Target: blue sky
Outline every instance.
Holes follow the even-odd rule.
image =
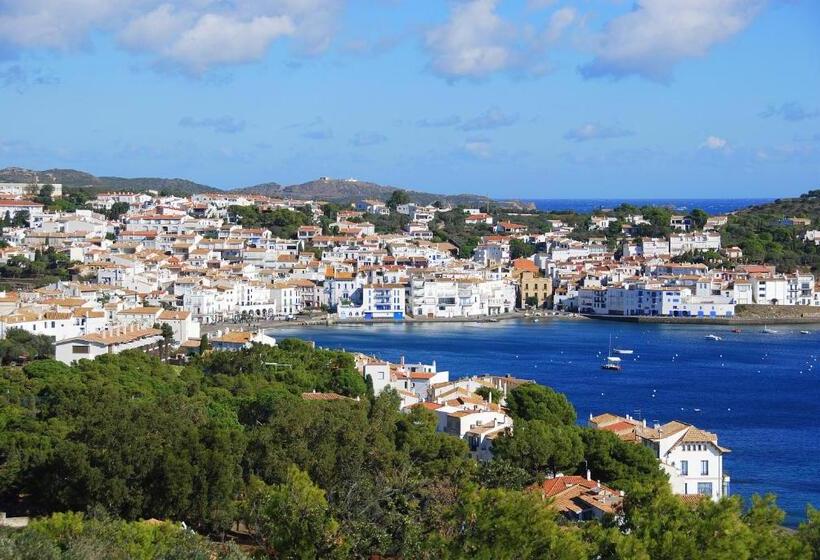
[[[531,198],[787,196],[818,187],[820,180],[820,2],[809,0],[158,0],[0,0],[0,164],[34,168],[71,167],[102,175],[183,177],[224,188],[270,181],[291,184],[322,176],[349,177],[428,191]]]

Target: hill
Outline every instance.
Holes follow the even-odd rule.
[[[811,219],[816,225],[820,222],[820,189],[815,189],[794,198],[782,198],[766,204],[757,205],[748,207],[736,212],[736,215],[753,214],[769,216],[773,218],[781,219],[794,217]]]
[[[816,272],[820,266],[820,246],[804,238],[805,230],[820,228],[820,190],[812,190],[796,198],[778,199],[770,203],[748,207],[731,215],[727,224],[721,230],[723,246],[727,247],[735,245],[741,247],[745,262],[774,264],[780,272],[789,272],[799,268]],[[811,220],[811,224],[805,224],[791,218],[801,218]]]
[[[491,201],[490,197],[469,194],[445,195],[413,190],[352,179],[338,179],[323,177],[318,179],[299,184],[284,186],[274,183],[266,183],[237,189],[236,192],[274,196],[281,196],[299,199],[325,200],[340,203],[349,203],[364,199],[374,199],[386,201],[395,190],[404,190],[414,203],[431,204],[437,201],[448,203],[453,205],[472,206],[482,206]],[[529,208],[529,205],[525,205],[516,201],[493,201],[494,203],[513,208]]]
[[[149,190],[165,191],[180,194],[190,194],[202,192],[220,192],[217,188],[178,178],[125,178],[113,176],[96,176],[89,173],[72,169],[50,169],[39,171],[15,167],[0,169],[0,182],[51,182],[63,184],[64,188],[82,188],[97,192],[111,190],[138,192]]]
[[[444,195],[350,179],[323,178],[299,184],[284,186],[273,181],[230,190],[233,192],[309,200],[322,200],[339,203],[349,203],[364,199],[375,199],[386,201],[395,190],[405,190],[413,203],[430,204],[437,201],[454,205],[482,207],[492,200],[488,197],[470,194]],[[82,171],[71,169],[50,169],[39,171],[15,167],[0,168],[0,182],[51,182],[63,184],[64,188],[82,188],[93,192],[110,191],[142,192],[150,189],[183,195],[205,192],[224,192],[223,189],[179,178],[158,178],[154,177],[126,178],[115,176],[98,176]],[[494,200],[493,204],[512,209],[534,209],[534,205],[521,203],[517,201],[502,201]]]

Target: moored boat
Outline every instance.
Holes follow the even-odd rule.
[[[707,340],[716,341],[721,341],[722,339],[721,337],[714,334],[710,334],[703,337]]]
[[[612,345],[612,338],[610,334],[610,336],[607,359],[601,366],[602,369],[615,371],[619,371],[621,368],[620,361],[621,363],[621,358],[617,356],[613,356]]]

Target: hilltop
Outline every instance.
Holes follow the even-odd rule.
[[[349,203],[364,199],[374,199],[386,201],[395,190],[404,190],[413,202],[424,204],[431,204],[436,201],[465,206],[483,206],[490,202],[516,208],[530,207],[515,201],[493,201],[489,197],[471,194],[446,195],[420,191],[354,179],[339,179],[322,177],[318,179],[299,184],[285,186],[275,183],[267,183],[236,189],[239,192],[302,199],[316,199],[342,203]]]

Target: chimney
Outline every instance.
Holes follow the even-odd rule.
[[[587,469],[586,474],[586,479],[587,481],[591,481],[591,470]]]

